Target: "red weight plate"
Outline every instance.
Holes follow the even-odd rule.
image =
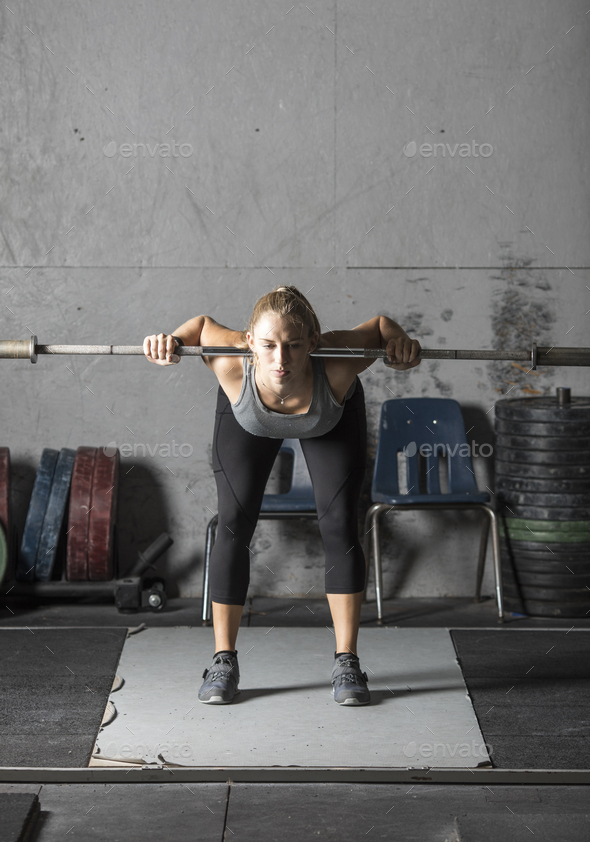
[[[105,581],[113,578],[113,551],[118,491],[119,467],[119,450],[109,446],[98,448],[96,458],[92,488],[92,502],[89,518],[88,549],[88,567],[89,579],[95,581]]]
[[[72,478],[68,516],[67,535],[66,576],[69,581],[75,581],[88,580],[88,538],[89,512],[91,505],[92,484],[97,448],[82,446],[77,448]]]
[[[10,452],[8,447],[0,447],[0,523],[3,527],[6,538],[7,548],[7,559],[6,580],[10,579],[13,575],[12,564],[12,523],[10,507]]]

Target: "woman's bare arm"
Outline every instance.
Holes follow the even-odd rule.
[[[184,345],[199,345],[203,327],[208,316],[197,316],[184,323],[170,335],[162,333],[145,337],[143,343],[144,353],[149,361],[161,365],[169,365],[179,363],[180,357],[174,354],[176,345],[175,336],[182,340]]]
[[[351,330],[334,331],[323,334],[320,339],[319,347],[357,348],[381,348],[386,350],[392,363],[391,367],[401,371],[414,367],[421,362],[417,357],[420,350],[420,343],[410,338],[399,324],[384,316],[377,316]],[[344,395],[356,376],[374,363],[376,358],[329,358],[325,360],[326,373],[331,387],[338,400]]]
[[[173,336],[182,339],[184,346],[226,347],[230,346],[245,347],[242,333],[223,326],[207,315],[200,315],[185,322],[170,335],[162,334],[145,337],[143,345],[145,355],[150,361],[160,365],[171,365],[179,362],[182,358],[174,353],[176,343]],[[238,358],[239,366],[236,362],[236,357],[214,356],[216,357],[202,357],[204,363],[213,371],[222,387],[228,393],[233,394],[242,381],[242,371],[241,358]]]
[[[376,316],[351,330],[345,330],[329,332],[322,335],[319,343],[320,347],[381,348],[386,350],[390,359],[390,365],[397,370],[406,370],[419,364],[418,354],[421,348],[419,341],[409,337],[400,325],[389,318],[384,316]],[[339,359],[339,362],[347,364],[348,370],[358,374],[374,363],[376,359],[364,358]]]

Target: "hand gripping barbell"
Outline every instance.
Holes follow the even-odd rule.
[[[435,360],[498,360],[519,361],[530,364],[531,370],[535,370],[538,366],[590,366],[590,348],[536,346],[533,342],[531,350],[471,350],[421,349],[419,358]],[[35,364],[39,354],[52,355],[144,355],[143,346],[109,345],[42,345],[37,343],[37,338],[34,334],[29,340],[0,340],[0,359],[28,359]],[[382,359],[387,364],[388,357],[386,351],[380,348],[321,348],[311,353],[312,357],[367,358]],[[219,347],[179,346],[173,352],[180,356],[242,356],[251,354],[249,350],[236,347]]]

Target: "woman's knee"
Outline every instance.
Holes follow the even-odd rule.
[[[231,505],[220,505],[218,515],[217,535],[234,536],[241,539],[249,543],[257,524],[251,519],[247,515],[240,506],[232,501]]]
[[[319,514],[319,526],[322,533],[338,535],[340,534],[349,535],[356,535],[358,532],[358,499],[345,499],[343,494],[330,503],[325,511]]]

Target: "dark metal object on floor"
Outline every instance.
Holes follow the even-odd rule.
[[[172,544],[173,540],[167,533],[163,533],[142,553],[138,553],[138,558],[127,576],[106,581],[78,581],[70,582],[65,579],[46,581],[18,582],[4,581],[2,588],[2,596],[44,598],[103,599],[114,597],[115,605],[121,613],[132,613],[143,607],[147,607],[153,610],[162,610],[166,604],[165,580],[161,577],[156,576],[149,578],[143,575]],[[114,551],[114,569],[117,570],[117,544],[115,530]]]
[[[144,552],[138,552],[138,559],[129,571],[125,579],[120,580],[118,590],[115,595],[115,601],[119,611],[134,611],[142,605],[142,583],[141,578],[148,568],[153,566],[159,557],[165,553],[174,542],[167,533],[163,532]],[[153,610],[161,610],[165,607],[167,599],[165,589],[165,580],[157,578],[149,581],[149,592],[147,596],[147,605]]]

